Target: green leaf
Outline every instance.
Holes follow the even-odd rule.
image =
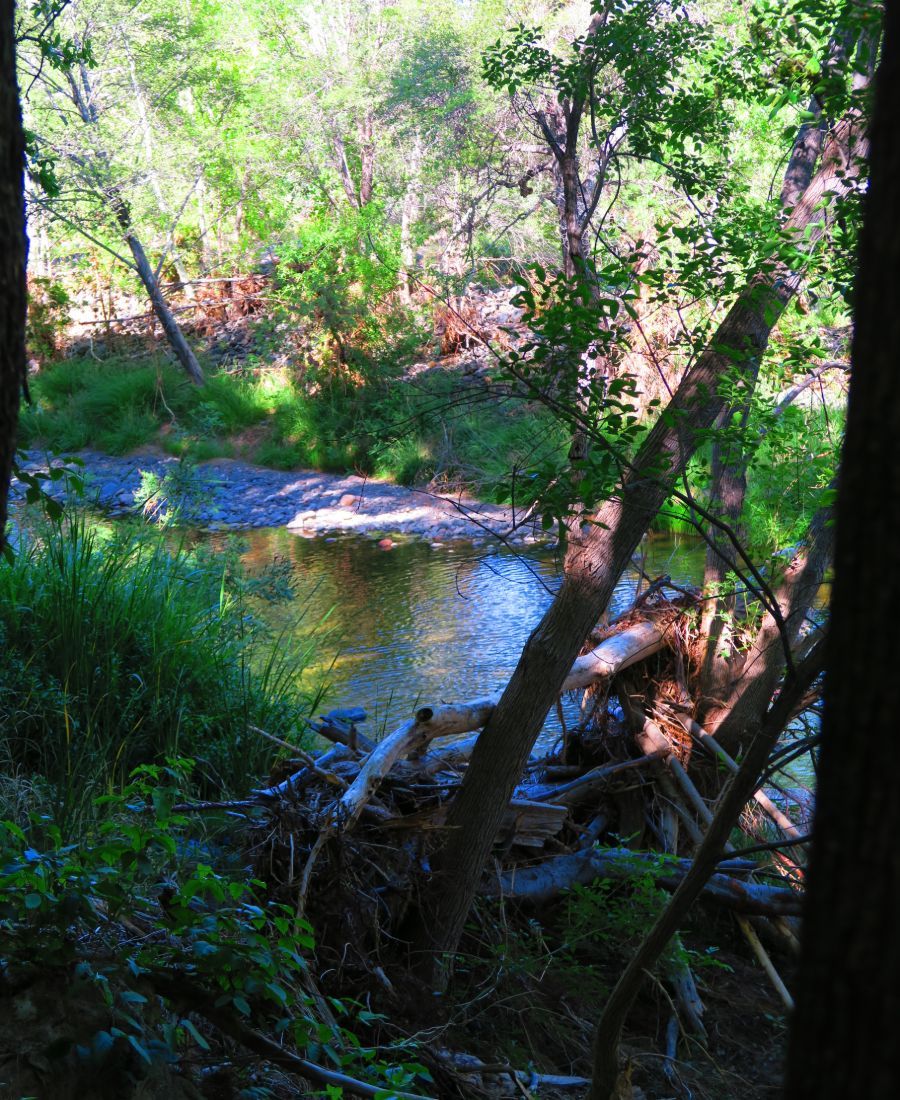
[[[197,1029],[193,1023],[188,1018],[184,1018],[179,1021],[181,1026],[192,1036],[194,1040],[201,1049],[208,1051],[210,1047],[207,1041]]]

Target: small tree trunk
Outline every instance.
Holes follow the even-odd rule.
[[[820,643],[797,669],[796,674],[773,706],[732,781],[721,797],[714,817],[694,858],[691,868],[627,965],[605,1005],[596,1030],[593,1049],[593,1075],[588,1100],[615,1100],[619,1074],[618,1051],[621,1034],[628,1013],[648,971],[654,967],[717,867],[729,837],[743,808],[757,787],[759,776],[793,709],[821,670],[824,646]]]
[[[360,167],[359,206],[361,208],[371,202],[373,196],[375,155],[374,124],[372,111],[365,111],[359,127]]]
[[[359,199],[350,169],[346,153],[345,143],[343,137],[338,131],[334,130],[332,136],[332,144],[335,156],[335,163],[346,197],[352,208],[358,210],[360,206]]]
[[[734,595],[719,596],[732,563],[733,548],[719,528],[711,527],[707,534],[710,540],[705,562],[704,589],[707,598],[701,618],[700,631],[705,643],[700,679],[700,699],[697,717],[701,724],[705,723],[709,710],[722,707],[729,692],[733,671],[731,632],[735,602]],[[746,490],[746,455],[738,440],[723,442],[718,439],[713,444],[710,496],[711,506],[732,529],[737,528],[743,509]],[[826,126],[819,101],[815,97],[808,108],[812,118],[799,128],[784,175],[780,195],[781,206],[787,211],[792,210],[810,184],[823,148]],[[828,48],[825,70],[831,72],[845,59],[850,43],[848,35],[836,35]],[[739,416],[743,428],[749,415],[750,401],[758,379],[755,375],[749,382],[750,390],[741,406],[725,415]]]
[[[729,686],[718,707],[707,709],[704,725],[728,753],[736,754],[753,735],[761,722],[785,667],[784,639],[773,616],[767,612],[746,655],[740,677]],[[831,558],[832,548],[832,507],[827,502],[815,515],[803,544],[788,564],[775,595],[792,651],[797,645],[808,609],[812,606]]]
[[[0,304],[0,455],[0,551],[4,544],[7,516],[8,493],[15,450],[20,393],[26,377],[25,332],[26,314],[26,245],[23,191],[24,143],[16,73],[14,3],[10,0],[0,0]]]
[[[190,378],[198,387],[204,384],[203,372],[174,317],[163,295],[158,281],[141,243],[132,228],[129,206],[117,191],[108,191],[107,196],[134,259],[137,274],[147,293],[153,309],[176,356]]]
[[[402,207],[401,220],[400,253],[401,266],[397,276],[401,300],[408,305],[411,300],[410,273],[416,265],[412,239],[412,232],[419,213],[419,190],[421,186],[422,145],[421,136],[417,130],[409,162],[407,181]]]
[[[706,597],[701,616],[700,630],[706,644],[700,675],[700,702],[698,720],[702,725],[709,707],[723,704],[732,676],[732,626],[736,601],[734,593],[723,593],[722,588],[730,568],[733,548],[719,528],[712,527],[708,533],[710,544],[707,549],[704,574],[704,593]],[[710,494],[710,508],[733,530],[737,531],[743,508],[746,489],[746,458],[741,447],[732,441],[731,448],[717,440],[713,447]],[[739,415],[745,422],[749,410],[746,405]]]
[[[141,243],[134,232],[130,207],[118,187],[111,183],[110,157],[102,150],[96,156],[94,164],[79,156],[72,157],[92,183],[98,186],[107,200],[132,254],[138,276],[148,295],[152,307],[177,358],[195,384],[203,385],[202,370],[166,302],[154,272]],[[72,98],[85,126],[93,128],[99,121],[97,99],[88,67],[82,63],[79,67],[77,79],[72,69],[66,71]]]
[[[125,238],[134,259],[138,275],[148,295],[153,309],[178,360],[194,384],[200,386],[204,384],[203,371],[194,353],[177,323],[163,295],[157,279],[139,239],[130,230],[125,232]]]

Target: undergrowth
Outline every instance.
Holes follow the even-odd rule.
[[[543,410],[487,401],[477,383],[463,383],[451,372],[434,371],[419,379],[406,380],[388,368],[364,381],[336,377],[302,381],[284,369],[251,368],[242,373],[211,373],[203,389],[194,386],[161,357],[132,361],[112,355],[102,361],[74,357],[42,368],[30,384],[34,403],[22,410],[20,444],[62,454],[91,447],[117,456],[152,443],[173,454],[201,461],[219,457],[236,457],[277,469],[313,468],[341,472],[350,470],[418,485],[434,481],[445,487],[466,487],[485,496],[495,496],[513,469],[529,469],[541,455],[565,449],[564,431]]]
[[[96,822],[72,843],[37,814],[21,824],[0,820],[0,952],[2,959],[0,1034],[4,1050],[16,1052],[0,1066],[0,1091],[5,1096],[53,1096],[55,1100],[188,1098],[228,1095],[254,1100],[297,1095],[296,1079],[271,1069],[263,1075],[233,1051],[260,1038],[284,1058],[314,1062],[320,1069],[303,1066],[303,1076],[325,1086],[327,1096],[341,1097],[347,1073],[374,1083],[371,1093],[388,1099],[418,1081],[427,1088],[428,1072],[415,1061],[412,1044],[396,1043],[384,1054],[363,1041],[377,1019],[361,1005],[332,998],[325,1014],[309,990],[315,943],[311,926],[289,907],[269,901],[264,884],[249,877],[237,860],[224,867],[206,825],[177,812],[194,761],[172,759],[163,765],[140,768],[119,795],[98,799]]]
[[[255,581],[242,577],[232,556],[216,562],[200,550],[189,551],[158,532],[97,526],[77,515],[63,522],[46,523],[24,539],[12,561],[0,560],[0,735],[0,750],[7,779],[6,799],[24,800],[16,788],[16,776],[29,788],[28,797],[43,797],[60,826],[72,829],[96,796],[119,788],[135,766],[180,753],[196,757],[198,782],[217,791],[243,792],[265,771],[272,757],[272,744],[251,729],[255,726],[281,738],[296,738],[304,731],[303,719],[319,701],[300,690],[296,683],[310,652],[287,652],[249,610]]]

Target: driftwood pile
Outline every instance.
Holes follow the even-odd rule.
[[[694,678],[690,623],[696,619],[696,599],[689,591],[666,597],[667,577],[651,585],[623,618],[593,634],[570,670],[562,690],[581,693],[581,720],[568,729],[560,707],[562,734],[550,751],[533,755],[509,805],[482,881],[482,896],[525,907],[544,905],[576,884],[650,876],[657,886],[673,890],[691,866],[691,855],[712,818],[714,801],[738,763],[692,719],[691,685]],[[430,872],[430,861],[480,731],[498,701],[492,697],[425,707],[377,744],[360,732],[364,710],[333,711],[313,725],[328,747],[313,753],[255,730],[284,749],[280,773],[242,802],[193,804],[179,809],[224,809],[248,813],[255,876],[314,927],[320,984],[310,976],[311,993],[326,1023],[330,1014],[324,993],[382,989],[390,1000],[396,996],[388,965],[403,957],[398,931]],[[706,884],[703,897],[733,912],[741,931],[784,1003],[791,999],[762,941],[796,950],[796,923],[802,904],[802,844],[808,839],[760,789],[743,815],[748,848],[727,854]],[[704,1008],[687,962],[673,964],[667,976],[682,1024],[702,1037]],[[479,1095],[490,1074],[457,1063],[468,1056],[451,1054],[431,1070],[453,1075],[462,1090],[447,1095]],[[582,1078],[553,1079],[554,1088],[582,1087]],[[767,865],[753,858],[766,851]]]
[[[735,763],[690,717],[689,698],[677,698],[689,675],[688,596],[669,600],[656,589],[622,619],[593,637],[566,679],[563,690],[583,692],[583,719],[575,729],[565,729],[553,751],[532,758],[511,802],[495,844],[493,866],[485,871],[482,894],[532,905],[544,903],[577,883],[649,873],[660,886],[673,889],[690,865],[689,855],[711,817],[711,803]],[[256,809],[252,825],[257,875],[313,922],[319,942],[338,951],[343,964],[369,971],[429,872],[429,858],[478,736],[497,700],[487,699],[425,707],[376,745],[358,730],[364,711],[336,711],[316,722],[316,730],[333,746],[313,756],[286,743],[288,774],[239,805]],[[704,892],[710,900],[733,909],[760,959],[765,954],[746,918],[762,919],[772,937],[790,943],[802,899],[797,856],[786,846],[805,839],[761,790],[746,823],[752,840],[776,851],[778,877],[759,880],[760,863],[739,854],[724,860]],[[641,708],[651,698],[652,714]]]

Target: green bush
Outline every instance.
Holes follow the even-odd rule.
[[[70,844],[59,828],[35,818],[23,824],[0,820],[0,925],[4,981],[0,990],[0,1039],[18,1054],[3,1067],[4,1095],[38,1095],[70,1100],[86,1096],[169,1100],[197,1096],[204,1067],[220,1064],[223,1033],[247,1025],[272,1037],[286,1050],[375,1082],[386,1097],[428,1075],[399,1043],[387,1056],[363,1045],[357,1033],[379,1017],[331,997],[327,1022],[306,987],[314,944],[311,926],[287,906],[268,900],[265,884],[249,877],[233,858],[229,867],[219,845],[210,841],[202,818],[176,813],[193,761],[171,760],[162,765],[139,768],[120,795],[99,798],[95,826]],[[252,1087],[249,1072],[245,1097],[272,1095]]]

